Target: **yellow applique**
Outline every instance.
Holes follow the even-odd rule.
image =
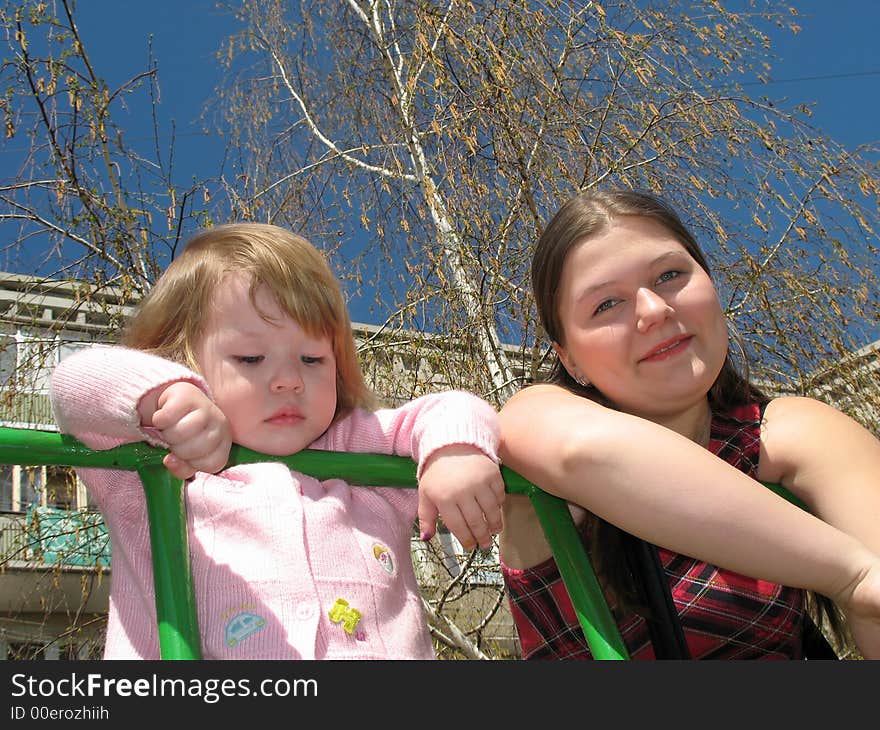
[[[329,617],[332,623],[341,623],[343,628],[349,635],[353,635],[362,615],[360,611],[350,606],[348,602],[342,598],[338,598],[329,612]]]

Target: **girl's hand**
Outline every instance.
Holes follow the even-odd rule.
[[[880,659],[880,562],[876,562],[862,574],[845,596],[835,598],[843,609],[855,643],[862,655],[867,659]]]
[[[201,389],[192,383],[180,381],[150,391],[141,400],[138,406],[142,426],[156,429],[171,451],[163,460],[164,465],[176,478],[187,479],[199,471],[214,473],[223,469],[227,462],[231,446],[231,431],[225,415]]]
[[[505,488],[498,465],[480,450],[464,444],[455,444],[438,449],[426,461],[419,483],[419,505],[418,510],[420,533],[423,540],[429,539],[435,533],[437,516],[440,516],[465,549],[470,550],[477,545],[483,548],[491,547],[493,534],[500,532],[502,527],[501,509],[505,496]]]

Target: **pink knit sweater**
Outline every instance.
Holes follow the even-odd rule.
[[[203,657],[209,659],[434,659],[410,556],[410,540],[418,496],[413,489],[353,487],[339,478],[321,482],[274,462],[232,467],[216,475],[199,473],[185,487],[188,534]],[[142,352],[119,347],[92,347],[62,361],[52,377],[52,402],[59,427],[95,450],[143,440],[163,446],[154,433],[140,427],[136,404],[152,388],[180,380],[192,381],[208,392],[205,381],[187,368]],[[99,469],[79,469],[93,502],[102,511],[111,540],[112,560],[111,590],[105,659],[159,659],[151,557],[143,487],[136,473]],[[358,411],[333,424],[310,448],[339,451],[410,455],[422,467],[432,452],[448,444],[472,444],[497,461],[498,429],[495,411],[489,404],[468,393],[453,391],[419,398],[399,408],[372,412]]]

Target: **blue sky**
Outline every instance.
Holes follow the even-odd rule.
[[[203,134],[198,119],[202,104],[210,98],[221,74],[213,57],[222,39],[237,27],[228,14],[214,8],[214,0],[151,0],[147,2],[120,2],[116,0],[88,0],[77,5],[80,30],[97,68],[112,86],[143,70],[147,63],[149,35],[153,36],[154,54],[158,60],[162,96],[160,109],[165,122],[175,119],[180,140],[186,140],[189,150],[180,150],[182,165],[215,165],[215,143]],[[774,48],[782,60],[772,73],[773,83],[762,88],[749,88],[792,103],[815,102],[815,122],[847,147],[880,140],[880,54],[877,37],[880,26],[880,0],[790,0],[800,13],[801,34],[779,33],[774,39]]]
[[[166,134],[173,119],[176,125],[175,177],[179,184],[216,175],[223,146],[216,136],[205,134],[198,115],[211,97],[222,75],[214,56],[223,39],[238,28],[229,14],[215,8],[215,0],[152,0],[145,2],[110,0],[81,0],[77,10],[79,28],[96,68],[112,88],[147,68],[149,40],[152,34],[153,54],[158,61],[161,93],[160,118]],[[880,24],[880,0],[790,0],[799,11],[800,34],[778,33],[774,40],[774,53],[781,58],[771,74],[773,83],[760,87],[746,87],[755,96],[767,95],[784,107],[806,102],[814,104],[814,124],[848,148],[880,140],[880,57],[876,37]],[[115,119],[127,130],[126,143],[151,150],[148,110],[138,102],[129,110],[130,122],[118,114]],[[353,319],[371,322],[369,316],[352,308]]]
[[[768,95],[794,103],[815,102],[815,120],[817,125],[848,147],[880,141],[878,118],[880,111],[880,53],[877,36],[880,29],[880,2],[873,0],[792,0],[791,4],[798,8],[802,30],[797,36],[781,32],[774,40],[774,48],[781,61],[771,74],[775,82],[765,87]]]

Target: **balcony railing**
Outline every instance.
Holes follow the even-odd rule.
[[[107,568],[110,564],[109,537],[103,523],[103,517],[100,513],[83,510],[69,510],[45,507],[31,506],[26,513],[5,513],[0,516],[0,564],[8,564],[14,561],[25,562],[35,565],[92,567]]]

